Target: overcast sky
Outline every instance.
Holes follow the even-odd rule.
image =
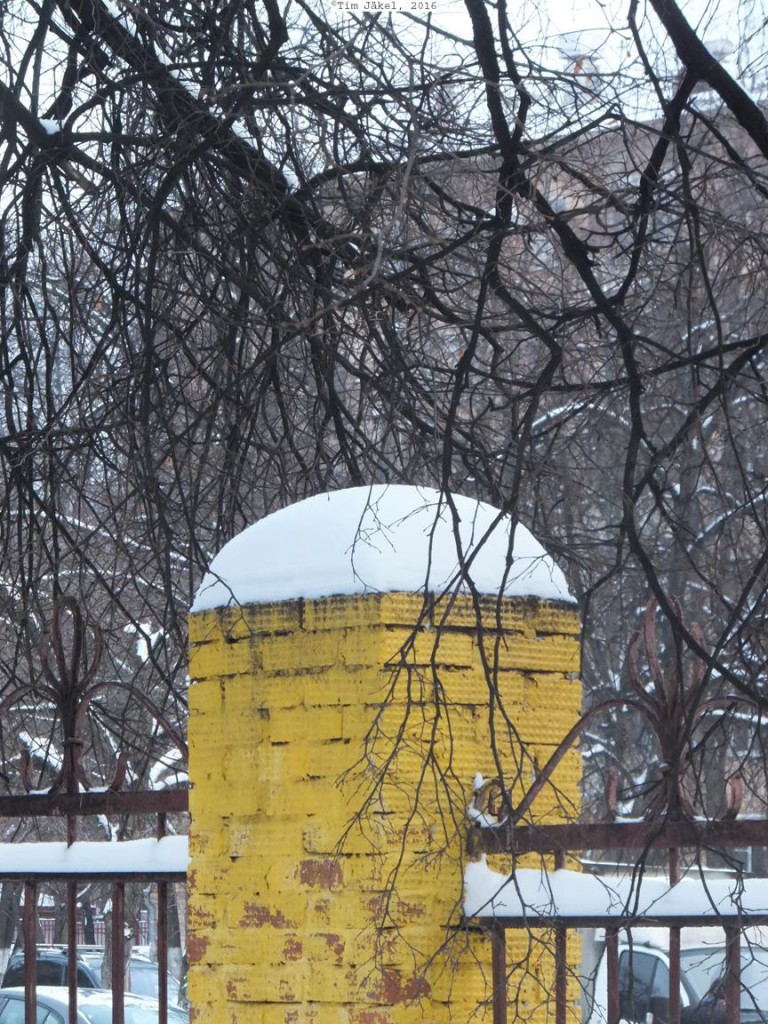
[[[527,28],[537,31],[541,22],[548,22],[551,30],[555,34],[579,29],[604,30],[609,24],[622,29],[627,23],[628,0],[547,0],[538,11],[535,0],[526,0],[520,5],[509,4],[510,18],[518,18],[516,29],[525,38]],[[689,21],[704,32],[706,39],[718,41],[721,36],[736,35],[749,24],[754,29],[765,20],[767,7],[765,0],[736,0],[719,3],[715,0],[681,0],[681,6]],[[439,9],[433,16],[438,23],[460,34],[466,34],[469,24],[463,0],[436,0]],[[642,11],[645,5],[641,2],[638,9]]]
[[[509,16],[521,44],[535,49],[544,43],[547,49],[540,51],[542,65],[555,69],[569,66],[575,57],[592,55],[600,72],[608,73],[621,69],[635,77],[638,71],[636,48],[628,29],[629,0],[524,0],[520,3],[508,3]],[[686,16],[715,55],[756,99],[763,98],[768,77],[768,0],[678,0]],[[638,19],[644,44],[659,74],[674,79],[679,71],[677,58],[647,1],[638,0]],[[436,25],[459,37],[470,38],[471,27],[463,0],[436,0],[439,9],[431,16]],[[393,16],[402,20],[404,31],[417,30],[409,16],[402,13]],[[401,5],[411,0],[396,0]],[[529,51],[535,59],[540,55]]]

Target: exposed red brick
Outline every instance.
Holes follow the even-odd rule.
[[[204,910],[193,904],[188,908],[188,919],[191,927],[202,928],[214,928],[216,925],[216,915],[210,911]]]
[[[424,904],[416,903],[408,903],[398,899],[397,904],[398,913],[405,920],[411,920],[411,919],[424,916],[426,912],[426,908]]]
[[[380,920],[385,911],[386,905],[386,898],[380,895],[378,896],[374,896],[367,900],[366,904],[366,908],[371,919],[375,921]]]
[[[296,961],[302,958],[303,950],[303,944],[297,937],[291,936],[285,940],[283,951],[283,955],[286,961]]]
[[[407,921],[417,918],[424,917],[427,911],[424,903],[409,903],[402,900],[398,899],[396,905],[397,916],[402,920]],[[380,920],[387,909],[387,898],[384,896],[375,896],[366,901],[366,907],[370,916],[371,920],[376,921]]]
[[[320,918],[330,919],[330,909],[331,907],[330,900],[326,898],[327,899],[320,899],[315,902],[313,907],[313,911],[319,923]]]
[[[423,976],[404,978],[395,970],[385,970],[380,977],[379,983],[367,993],[370,999],[393,1005],[411,1002],[416,999],[428,996],[431,990],[430,985]]]
[[[338,934],[325,934],[324,937],[328,946],[330,951],[334,955],[336,964],[342,964],[345,947],[344,940]]]
[[[245,912],[239,923],[241,927],[263,927],[268,925],[277,928],[293,928],[297,927],[296,923],[290,921],[278,910],[273,911],[267,906],[250,903],[245,903],[244,908]]]
[[[300,861],[298,875],[301,884],[312,887],[331,889],[335,886],[341,886],[343,881],[342,871],[340,863],[334,859],[309,859]]]
[[[209,941],[207,937],[195,934],[189,934],[187,941],[187,950],[188,958],[190,963],[198,963],[202,962],[208,949]]]

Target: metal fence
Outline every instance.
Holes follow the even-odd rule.
[[[108,932],[107,923],[101,916],[92,921],[93,936],[86,933],[86,929],[81,919],[77,919],[76,928],[77,947],[81,947],[92,944],[102,949],[106,943]],[[54,946],[63,943],[58,921],[54,918],[45,916],[45,909],[41,908],[38,912],[38,932],[41,943],[48,946]],[[132,939],[133,943],[138,946],[150,946],[152,939],[150,932],[150,923],[147,915],[143,911],[134,928]]]
[[[42,925],[44,941],[49,941],[44,928],[52,927],[49,914],[40,914],[40,892],[49,882],[62,882],[66,893],[65,922],[68,969],[69,1024],[77,1023],[77,948],[84,936],[77,908],[78,889],[95,880],[111,887],[111,964],[125,964],[125,886],[136,881],[153,888],[157,911],[157,955],[160,1024],[167,1022],[168,942],[168,884],[186,881],[187,856],[185,836],[167,836],[168,815],[188,812],[188,793],[182,789],[151,792],[122,791],[127,769],[126,754],[118,756],[111,785],[106,789],[91,789],[85,765],[85,728],[92,701],[110,688],[127,689],[120,681],[98,681],[104,642],[99,628],[87,622],[77,602],[63,595],[55,601],[51,622],[39,645],[40,677],[26,682],[0,700],[0,716],[33,703],[49,706],[62,734],[62,757],[46,794],[33,793],[28,760],[22,759],[21,778],[28,794],[0,796],[0,817],[41,821],[59,819],[65,829],[44,829],[42,834],[66,834],[66,842],[0,843],[0,879],[23,884],[23,931],[26,1024],[35,1024],[37,949]],[[80,842],[79,821],[90,814],[110,817],[143,816],[151,820],[144,830],[148,838],[119,842]],[[184,738],[146,694],[128,687],[132,695],[186,760],[187,750]],[[124,1024],[125,971],[112,969],[113,1023]]]
[[[77,1023],[78,889],[88,882],[108,883],[111,887],[111,952],[113,965],[125,964],[125,886],[136,881],[154,888],[157,907],[157,959],[160,1024],[167,1023],[168,938],[167,934],[168,884],[186,881],[186,837],[166,835],[166,815],[188,811],[187,791],[169,791],[154,793],[88,793],[72,795],[0,797],[0,817],[33,817],[65,815],[68,819],[90,814],[153,814],[157,821],[155,838],[114,843],[98,842],[3,844],[0,848],[0,880],[23,883],[23,933],[26,1024],[36,1022],[36,978],[38,939],[40,933],[39,896],[41,886],[54,881],[66,883],[66,941],[68,968],[69,1024]],[[124,1024],[125,970],[112,970],[113,1024]]]
[[[717,925],[725,931],[724,1003],[726,1024],[740,1024],[741,936],[748,925],[768,923],[767,886],[752,885],[738,865],[750,862],[743,851],[768,846],[768,819],[751,814],[739,820],[744,786],[737,770],[730,773],[722,817],[712,819],[697,802],[703,797],[700,781],[689,777],[696,750],[715,720],[722,724],[727,713],[735,711],[741,724],[758,729],[762,710],[748,693],[735,692],[706,697],[705,641],[702,632],[694,624],[677,631],[664,659],[656,635],[656,606],[653,602],[646,612],[643,629],[633,636],[627,652],[627,670],[632,693],[597,704],[569,731],[523,796],[513,804],[511,792],[500,780],[485,784],[477,812],[469,840],[470,853],[510,854],[514,863],[529,853],[541,855],[541,891],[550,892],[551,899],[527,901],[514,871],[487,903],[471,912],[493,937],[493,1024],[508,1024],[506,931],[514,928],[543,929],[554,933],[555,1024],[566,1024],[568,1013],[567,980],[574,967],[566,959],[569,929],[605,928],[608,975],[607,1024],[618,1024],[622,1017],[619,995],[619,934],[625,929],[649,925],[667,928],[669,936],[669,997],[663,1024],[679,1024],[681,1013],[680,931],[687,926]],[[658,777],[648,791],[645,804],[636,820],[617,820],[616,776],[607,777],[605,801],[610,821],[594,823],[534,824],[530,814],[538,795],[553,782],[558,764],[600,714],[619,712],[641,716],[656,738]],[[577,912],[556,898],[557,881],[546,865],[561,869],[583,851],[590,851],[590,860],[607,851],[622,851],[629,862],[626,885],[617,879],[615,894],[603,906]],[[732,880],[724,886],[710,881],[701,863],[712,850],[734,865]],[[649,900],[642,896],[647,867],[654,859],[666,867],[666,879]],[[682,875],[694,899],[680,897]],[[645,650],[646,669],[639,668],[639,656]],[[682,623],[681,610],[672,602],[673,609]],[[741,851],[738,859],[727,856],[733,850]]]

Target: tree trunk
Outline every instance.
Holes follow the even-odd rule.
[[[0,976],[4,974],[18,934],[20,885],[6,882],[0,886]]]
[[[82,921],[84,937],[84,941],[86,945],[96,945],[95,927],[92,904],[87,900],[81,901],[82,913]]]

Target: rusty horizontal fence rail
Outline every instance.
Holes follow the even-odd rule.
[[[686,820],[661,824],[657,821],[584,824],[580,823],[536,826],[520,826],[505,824],[473,828],[470,837],[470,848],[476,853],[553,853],[559,850],[568,851],[619,849],[649,849],[757,846],[768,846],[768,819],[741,819],[735,820],[693,821]]]
[[[106,869],[102,871],[94,870],[77,873],[70,873],[51,871],[42,871],[35,873],[21,869],[15,872],[6,871],[0,872],[0,881],[10,881],[59,882],[115,882],[146,883],[165,882],[163,883],[184,882],[187,878],[187,871],[178,870],[165,872],[145,871],[140,870],[132,873],[113,871]]]
[[[73,794],[60,793],[25,795],[0,796],[0,817],[45,816],[85,816],[93,814],[119,815],[124,814],[183,813],[189,810],[189,795],[187,790],[170,790],[141,792],[135,791],[89,791]]]
[[[499,927],[505,929],[541,929],[548,930],[562,927],[567,929],[606,928],[621,930],[636,927],[657,927],[666,929],[684,927],[712,927],[725,928],[731,925],[739,928],[768,925],[768,910],[764,912],[740,915],[698,916],[692,915],[669,917],[640,914],[610,917],[586,916],[560,917],[531,914],[525,918],[513,917],[508,918],[498,914],[492,918],[475,920],[474,924],[481,928]]]
[[[67,881],[67,928],[69,1024],[77,1023],[76,921],[76,884],[93,881],[112,882],[112,964],[121,963],[125,913],[124,901],[125,883],[150,883],[157,889],[157,940],[159,1024],[168,1024],[167,1003],[168,938],[167,927],[168,883],[187,881],[187,837],[167,835],[167,814],[188,812],[187,790],[150,792],[96,792],[23,795],[0,797],[0,816],[17,819],[34,816],[66,818],[69,841],[0,844],[0,879],[24,882],[25,994],[25,1024],[36,1024],[36,985],[38,885],[48,881]],[[96,814],[107,815],[136,814],[156,817],[155,838],[109,842],[85,842],[76,840],[78,818]],[[113,1024],[123,1024],[125,983],[122,970],[115,970],[112,977]],[[94,856],[95,852],[102,856],[100,863]]]

